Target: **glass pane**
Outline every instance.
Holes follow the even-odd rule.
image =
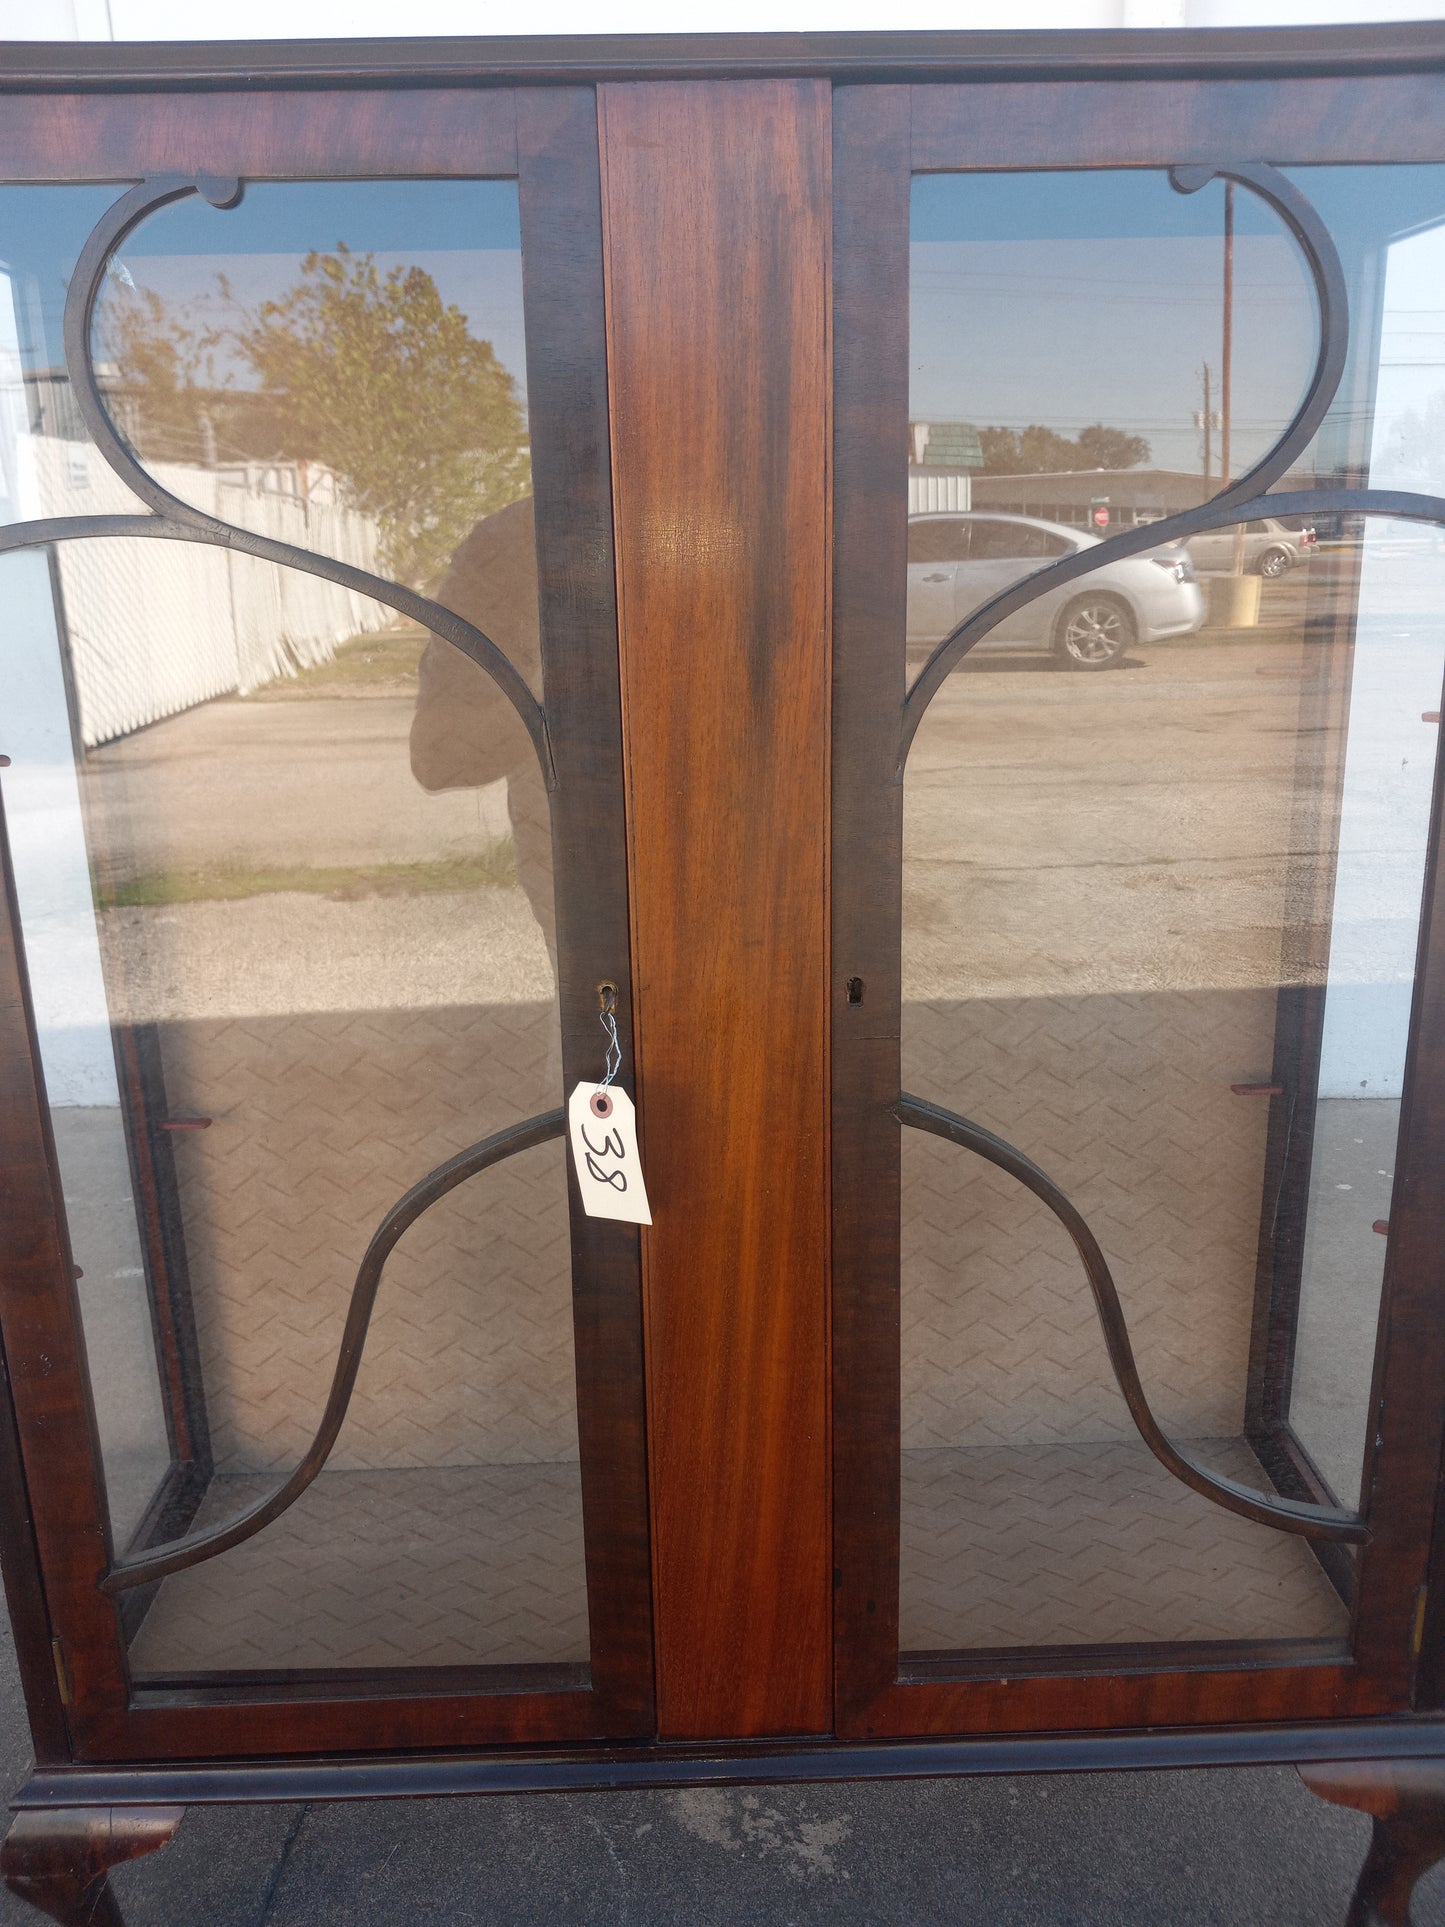
[[[966,566],[948,583],[909,577],[910,666],[984,601],[1057,556],[1196,505],[1261,458],[1287,424],[1303,393],[1316,350],[1315,312],[1307,271],[1280,218],[1250,194],[1229,193],[1231,353],[1224,354],[1226,188],[1216,182],[1191,195],[1178,194],[1163,171],[923,176],[914,183],[911,235],[909,505],[912,516],[961,513],[973,519],[974,541]],[[1113,594],[1051,599],[1006,620],[989,644],[1039,654],[1079,650],[1112,659],[1126,650],[1136,627],[1145,638],[1189,633],[1198,625],[1199,595],[1170,572],[1186,555],[1175,550],[1154,573],[1138,562]],[[1233,535],[1227,532],[1190,541],[1194,568],[1231,567]],[[1266,537],[1249,537],[1249,561],[1263,553]]]
[[[143,1675],[239,1668],[585,1662],[589,1649],[572,1349],[564,1155],[559,1143],[521,1154],[440,1200],[407,1232],[388,1265],[350,1415],[328,1467],[291,1510],[251,1541],[163,1582],[133,1644],[132,1663]],[[195,1523],[218,1523],[264,1495],[303,1450],[317,1411],[298,1394],[329,1379],[343,1303],[339,1275],[321,1307],[304,1302],[342,1238],[324,1233],[302,1292],[272,1287],[264,1322],[250,1316],[224,1357],[236,1393],[212,1405],[219,1464]],[[426,1095],[437,1149],[450,1137],[444,1106],[466,1109],[465,1082],[474,1079],[482,1106],[496,1105],[483,1080],[500,1028],[496,1006],[464,1008],[391,1018],[395,1044],[353,1093],[383,1104],[402,1078],[429,1070],[443,1089]],[[384,1184],[348,1170],[331,1134],[309,1193],[326,1183],[370,1211]],[[307,1369],[277,1371],[274,1340],[278,1318]],[[434,1028],[450,1032],[403,1073],[395,1060]],[[276,1247],[296,1234],[298,1213],[284,1209],[270,1236]],[[295,1121],[315,1126],[315,1093]],[[219,1311],[236,1299],[235,1285],[215,1292]]]
[[[384,1213],[423,1175],[465,1147],[561,1102],[547,796],[527,732],[481,669],[377,602],[314,576],[198,544],[104,540],[7,558],[6,680],[28,692],[5,786],[83,1307],[117,1549],[134,1551],[233,1516],[291,1471],[319,1424],[358,1265]],[[535,1148],[473,1178],[423,1214],[388,1260],[349,1416],[323,1473],[293,1509],[241,1547],[164,1581],[127,1612],[134,1666],[143,1676],[336,1665],[585,1664],[588,1654],[565,1167],[561,1143]],[[439,460],[446,486],[417,490],[411,424],[372,442],[370,483],[287,393],[288,447],[226,466],[269,395],[222,356],[212,389],[177,375],[167,415],[164,354],[106,372],[112,406],[169,487],[234,521],[422,582],[487,632],[540,684],[536,565],[528,478],[515,184],[408,183],[400,223],[395,182],[345,189],[346,224],[304,241],[324,190],[300,185],[247,193],[247,225],[214,210],[209,256],[183,247],[126,254],[155,274],[111,277],[127,302],[158,292],[172,338],[197,274],[291,329],[317,389],[344,368],[376,430],[399,340],[417,420],[456,410],[483,368],[513,411],[508,461],[496,437]],[[47,228],[16,189],[0,205],[20,237],[10,266],[7,463],[13,517],[137,507],[86,439],[59,363],[57,292],[109,191]],[[283,299],[303,247],[337,247],[376,267],[362,318]],[[183,437],[227,396],[216,449]],[[407,294],[379,326],[375,288]],[[487,312],[484,342],[455,304]]]
[[[125,1545],[140,1531],[173,1460],[127,1138],[96,941],[71,724],[50,568],[44,553],[0,557],[6,621],[0,627],[0,685],[4,690],[7,824],[29,952],[32,990],[87,1343],[94,1361],[93,1390],[113,1536]],[[35,471],[38,448],[74,449],[78,423],[58,364],[67,275],[87,233],[115,197],[112,188],[52,188],[0,190],[0,520],[11,522],[43,512]]]
[[[461,541],[481,519],[529,492],[519,218],[515,183],[503,181],[250,183],[237,206],[220,210],[194,195],[145,219],[123,244],[97,307],[94,332],[97,367],[111,412],[146,468],[173,493],[220,518],[350,562],[427,593],[435,591]]]
[[[1261,1491],[1354,1505],[1360,1484],[1389,1200],[1445,652],[1444,556],[1436,533],[1395,523],[1314,524],[1277,517],[1118,562],[1038,599],[960,662],[923,716],[905,778],[903,1087],[996,1131],[1042,1166],[1082,1211],[1113,1270],[1150,1402],[1166,1430],[1206,1464]],[[914,187],[911,526],[971,525],[974,538],[946,584],[909,560],[911,667],[974,607],[1048,557],[981,566],[977,532],[1010,519],[1072,548],[1100,535],[1197,504],[1266,450],[1288,422],[1314,354],[1314,320],[1298,255],[1267,207],[1235,191],[1227,422],[1215,414],[1225,326],[1223,188],[1176,196],[1163,175],[929,176]],[[957,1147],[910,1129],[903,1134],[902,1647],[919,1651],[1210,1639],[1337,1638],[1347,1633],[1351,1559],[1226,1513],[1173,1480],[1140,1443],[1115,1385],[1082,1268],[1062,1226],[1013,1180]],[[1445,355],[1402,342],[1426,298],[1393,262],[1402,237],[1445,219],[1445,173],[1372,169],[1366,199],[1358,174],[1318,169],[1321,212],[1341,229],[1358,342],[1346,390],[1286,488],[1380,476],[1386,446],[1420,463],[1430,408],[1445,406]],[[941,422],[948,464],[927,462]]]
[[[1349,707],[1349,737],[1339,773],[1339,855],[1331,901],[1327,986],[1318,999],[1318,1080],[1294,1353],[1287,1393],[1288,1425],[1324,1483],[1347,1504],[1359,1503],[1418,934],[1441,701],[1441,530],[1421,525],[1373,524],[1324,532],[1336,554],[1356,558],[1360,611]],[[1438,430],[1445,417],[1445,313],[1439,293],[1445,271],[1445,189],[1438,170],[1408,167],[1365,178],[1358,169],[1300,169],[1299,182],[1327,213],[1342,248],[1379,299],[1364,315],[1353,385],[1371,404],[1334,424],[1337,467],[1377,488],[1445,492],[1445,465]]]

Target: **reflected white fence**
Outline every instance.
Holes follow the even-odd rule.
[[[59,570],[81,741],[91,748],[215,696],[246,691],[329,659],[346,638],[387,627],[392,613],[369,599],[321,578],[200,544],[118,539],[58,545]],[[376,572],[377,530],[372,519],[343,506],[247,487],[201,467],[156,463],[154,478],[177,496],[219,519]],[[29,515],[82,515],[141,512],[140,505],[89,444],[27,434],[17,439],[20,494]]]

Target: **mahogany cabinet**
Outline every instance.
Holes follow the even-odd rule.
[[[37,1752],[2,1859],[9,1884],[63,1922],[109,1907],[106,1868],[164,1843],[190,1802],[1282,1760],[1377,1824],[1353,1919],[1405,1922],[1413,1880],[1445,1848],[1439,1507],[1445,1397],[1445,969],[1437,751],[1445,665],[1445,36],[1414,28],[1233,33],[795,37],[6,49],[0,62],[0,743],[6,832],[0,1051],[3,1566]],[[634,1101],[651,1223],[588,1214],[568,1152],[568,1093],[612,1082]]]

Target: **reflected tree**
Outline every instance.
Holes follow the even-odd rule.
[[[522,407],[515,383],[487,342],[473,337],[462,309],[444,302],[430,274],[415,265],[380,270],[374,256],[339,248],[305,257],[300,282],[283,298],[263,304],[236,344],[273,411],[278,455],[323,462],[343,478],[350,501],[379,521],[383,566],[399,580],[419,588],[438,582],[457,546],[478,520],[528,491],[529,469]]]
[[[118,425],[132,442],[142,441],[152,458],[197,462],[214,467],[218,459],[217,419],[232,402],[225,366],[229,328],[211,298],[177,310],[152,289],[139,289],[122,269],[101,312],[99,377]],[[229,290],[222,276],[218,292],[221,302],[229,302]]]
[[[221,275],[212,294],[177,307],[125,278],[110,291],[99,321],[106,382],[115,415],[143,458],[203,463],[284,461],[319,465],[333,472],[345,501],[377,522],[380,566],[397,581],[424,591],[436,586],[460,542],[479,520],[530,491],[530,470],[524,407],[515,380],[458,306],[444,301],[431,275],[418,265],[379,266],[374,255],[339,246],[305,256],[298,281],[284,294],[247,311]]]
[[[1043,425],[1033,423],[1021,430],[1000,426],[981,427],[978,432],[984,458],[984,472],[994,474],[1058,473],[1086,469],[1123,470],[1148,461],[1151,451],[1147,439],[1099,423],[1085,427],[1074,441]]]

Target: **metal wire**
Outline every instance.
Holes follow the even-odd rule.
[[[608,1039],[604,1074],[598,1088],[605,1088],[613,1083],[621,1067],[621,1051],[615,1015],[617,996],[616,988],[610,984],[599,987],[599,996],[601,1006],[600,1021]]]

